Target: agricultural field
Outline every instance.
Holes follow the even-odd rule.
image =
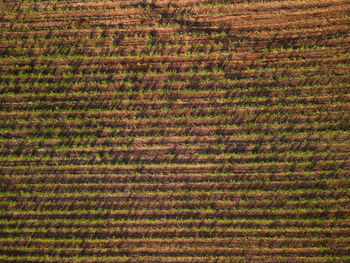
[[[350,0],[184,0],[178,1],[148,0],[0,0],[0,262],[69,262],[238,263],[327,263],[350,262]]]

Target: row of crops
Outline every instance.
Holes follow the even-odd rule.
[[[188,0],[174,1],[34,0],[4,1],[0,2],[0,262],[13,262],[274,262],[350,262],[350,120],[349,116],[350,102],[350,3],[345,0],[262,0]]]

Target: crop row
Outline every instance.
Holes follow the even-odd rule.
[[[270,200],[262,201],[207,201],[197,200],[184,202],[175,200],[169,201],[149,202],[136,202],[114,201],[91,201],[90,203],[86,201],[82,202],[62,202],[60,201],[44,203],[46,202],[36,203],[12,203],[8,204],[3,201],[0,205],[0,209],[4,211],[12,211],[20,209],[23,211],[31,211],[35,210],[40,211],[51,211],[55,210],[74,211],[78,209],[94,210],[103,209],[110,209],[114,210],[131,208],[134,209],[171,209],[177,209],[212,210],[225,210],[228,206],[231,209],[260,208],[273,209],[282,208],[286,211],[289,209],[301,208],[306,209],[315,209],[313,208],[329,210],[328,209],[341,207],[344,208],[350,208],[349,204],[350,199],[338,200],[316,201],[287,201],[289,200],[281,201]],[[10,190],[14,191],[12,187]],[[67,189],[68,192],[71,189]]]
[[[138,164],[134,163],[130,164],[110,165],[74,165],[60,166],[56,163],[52,166],[35,165],[35,164],[25,166],[25,165],[15,167],[7,166],[2,167],[1,173],[10,175],[19,174],[48,173],[80,173],[107,173],[130,172],[159,173],[167,172],[172,173],[178,172],[185,173],[197,173],[220,172],[238,172],[267,171],[274,172],[290,170],[295,171],[301,171],[313,169],[314,171],[329,170],[348,169],[349,161],[330,161],[294,163],[278,162],[267,162],[247,164],[232,164],[228,163],[224,164],[174,164],[170,163],[166,164]]]
[[[135,68],[139,64],[141,65],[146,62],[150,65],[160,63],[164,66],[168,63],[178,64],[180,69],[181,63],[191,63],[212,62],[212,66],[219,65],[217,59],[229,59],[228,63],[232,64],[237,67],[237,63],[244,59],[246,63],[253,62],[258,59],[266,59],[267,62],[275,62],[281,64],[285,58],[312,60],[309,59],[323,59],[330,58],[336,55],[343,55],[347,50],[338,43],[336,46],[327,48],[328,52],[324,53],[325,48],[292,50],[287,49],[277,53],[273,52],[241,52],[240,53],[224,52],[222,54],[214,53],[208,56],[204,54],[197,56],[185,56],[185,53],[181,56],[170,56],[166,55],[150,56],[146,58],[136,56],[124,56],[114,55],[108,56],[108,54],[91,56],[87,54],[79,55],[72,55],[68,56],[63,53],[64,57],[57,56],[43,55],[35,59],[37,65],[45,65],[49,64],[50,66],[67,65],[73,65],[77,64],[84,65],[98,64],[103,65],[104,68],[109,65],[123,64],[128,65],[130,70]],[[0,60],[0,64],[3,66],[24,65],[30,65],[32,60],[28,56],[24,55],[24,56],[13,57],[9,56]],[[266,62],[254,64],[262,67],[266,66]],[[232,67],[233,71],[238,69],[236,67]],[[136,64],[133,67],[132,63]],[[76,62],[80,59],[79,63]]]
[[[228,126],[244,124],[253,122],[257,125],[264,123],[268,123],[281,124],[286,123],[295,124],[299,123],[330,122],[345,121],[349,119],[350,114],[343,112],[328,112],[315,116],[302,116],[295,114],[277,116],[273,115],[259,116],[238,116],[229,114],[222,118],[218,117],[202,118],[198,119],[194,117],[190,119],[179,118],[163,119],[158,118],[155,120],[145,119],[147,120],[126,120],[120,119],[120,115],[113,118],[96,120],[57,120],[53,122],[41,121],[19,122],[13,121],[0,124],[0,129],[17,130],[26,130],[30,128],[34,130],[39,128],[44,129],[54,129],[58,128],[73,129],[81,129],[85,127],[89,127],[93,129],[98,128],[102,126],[106,128],[126,128],[124,129],[132,128],[136,129],[141,128],[156,127],[161,128],[172,127],[176,127],[184,125],[188,127],[201,126],[199,127],[212,126]]]
[[[24,112],[16,111],[0,111],[0,118],[4,124],[17,120],[18,122],[37,121],[58,122],[62,120],[81,120],[83,119],[93,121],[114,118],[134,120],[155,119],[163,120],[167,118],[182,119],[183,117],[200,119],[205,117],[212,118],[223,116],[235,116],[234,118],[240,120],[243,116],[250,115],[257,118],[265,116],[277,116],[282,112],[287,116],[295,114],[299,114],[302,116],[312,116],[316,112],[321,114],[328,111],[331,114],[338,113],[341,117],[341,113],[349,111],[349,103],[340,103],[332,102],[323,104],[291,105],[292,106],[280,104],[264,107],[264,105],[246,107],[243,104],[241,108],[231,107],[223,107],[219,108],[209,107],[203,107],[199,109],[195,109],[183,107],[181,109],[173,108],[150,109],[128,110],[103,110],[87,109],[83,111],[71,109],[67,109],[59,111],[53,110],[29,111]],[[204,141],[200,137],[199,142]],[[298,141],[297,137],[292,139]],[[267,141],[261,137],[260,140]],[[169,141],[166,137],[163,139]],[[182,140],[185,138],[177,138]],[[156,142],[159,139],[155,138]],[[245,140],[239,140],[243,142]],[[247,140],[246,136],[244,139]]]
[[[108,263],[122,263],[126,261],[132,263],[138,263],[144,261],[151,263],[190,263],[194,262],[203,263],[246,263],[247,258],[253,262],[276,263],[274,262],[283,263],[288,263],[292,262],[297,263],[342,263],[347,260],[349,260],[349,256],[330,256],[326,255],[321,257],[317,256],[309,256],[305,257],[297,256],[289,256],[279,257],[278,261],[276,261],[276,255],[270,256],[260,256],[246,255],[245,257],[241,256],[214,256],[210,257],[190,256],[184,256],[180,257],[176,256],[129,256],[131,257],[123,256],[110,257],[106,256],[99,257],[97,256],[78,256],[68,257],[52,256],[46,255],[44,259],[39,256],[10,256],[6,255],[4,256],[0,256],[0,259],[5,263],[43,263],[41,262],[50,263],[72,262],[83,263],[97,263],[102,261]]]
[[[76,193],[54,193],[36,192],[34,193],[22,192],[21,196],[14,196],[12,192],[4,192],[2,196],[3,202],[9,202],[10,204],[18,203],[23,199],[23,203],[38,204],[41,202],[50,204],[66,202],[70,202],[85,203],[103,201],[106,203],[118,201],[126,203],[131,203],[130,208],[133,208],[132,203],[148,202],[150,203],[161,200],[175,200],[177,202],[184,202],[188,199],[194,200],[198,200],[202,202],[208,202],[212,204],[218,201],[225,202],[236,201],[240,200],[243,202],[254,200],[258,202],[262,201],[281,202],[286,201],[295,202],[302,200],[303,202],[315,200],[345,200],[349,199],[348,188],[339,188],[332,190],[328,190],[316,189],[308,192],[303,189],[296,189],[288,191],[284,189],[279,189],[267,191],[265,190],[254,190],[249,194],[244,189],[236,191],[223,190],[218,192],[214,190],[212,192],[206,191],[199,191],[195,190],[190,192],[187,190],[179,190],[178,193],[170,192],[161,192],[123,193],[113,194],[106,191],[104,194],[101,190],[100,192],[85,191],[89,193],[82,194]],[[131,222],[130,224],[142,226],[144,225],[157,224],[162,225],[159,220],[152,222]],[[258,225],[262,224],[259,222],[254,222]],[[5,224],[10,222],[5,220]],[[64,224],[69,224],[64,220]],[[84,225],[89,222],[83,222]],[[175,223],[179,225],[180,221]],[[230,220],[228,223],[233,224]],[[126,224],[123,220],[122,224]],[[89,224],[95,224],[90,222]]]
[[[118,2],[104,1],[87,1],[83,5],[73,2],[68,2],[63,4],[59,3],[54,4],[49,2],[43,4],[39,3],[31,4],[23,3],[20,5],[6,3],[6,6],[16,9],[24,13],[26,18],[34,19],[43,17],[50,20],[68,15],[71,13],[78,15],[78,12],[91,14],[100,15],[102,10],[113,10],[118,15],[130,16],[142,13],[151,13],[155,11],[168,14],[193,15],[204,13],[209,15],[209,12],[214,14],[218,12],[238,12],[241,14],[248,14],[252,11],[258,11],[262,13],[280,10],[286,10],[290,11],[297,10],[301,10],[305,11],[311,9],[325,8],[338,5],[344,5],[347,1],[313,1],[309,2],[301,1],[288,1],[281,4],[275,1],[266,1],[262,2],[248,1],[238,1],[233,4],[229,2],[224,3],[216,2],[206,3],[202,2],[190,3],[190,1],[165,5],[161,3],[157,5],[148,4],[133,4],[126,2],[122,3]],[[6,19],[14,18],[13,12],[8,12],[5,17]],[[42,16],[38,15],[39,11]]]
[[[115,101],[119,102],[124,101],[130,102],[134,100],[148,101],[163,100],[185,100],[201,100],[210,97],[210,100],[214,100],[229,101],[229,98],[238,97],[244,97],[248,96],[255,97],[283,97],[291,97],[295,96],[308,97],[316,94],[324,97],[329,94],[345,95],[350,93],[350,86],[344,82],[340,85],[334,86],[327,85],[307,86],[302,86],[291,89],[285,89],[278,87],[271,87],[256,89],[254,87],[243,90],[241,89],[235,89],[223,91],[217,91],[214,82],[213,85],[213,91],[202,91],[194,92],[194,90],[188,89],[170,92],[149,92],[145,93],[129,92],[83,92],[72,92],[68,93],[64,91],[57,93],[35,93],[29,92],[13,94],[15,93],[3,93],[0,97],[0,103],[19,102],[36,102],[40,101],[44,102],[85,101],[89,99],[94,100]],[[274,113],[274,111],[270,109],[270,113]],[[104,112],[100,112],[101,115],[106,113]],[[60,115],[64,114],[63,111]]]
[[[256,209],[234,210],[219,210],[215,211],[211,210],[173,210],[149,210],[151,209],[143,210],[130,210],[132,209],[114,211],[110,210],[98,210],[62,211],[43,211],[39,212],[34,210],[28,211],[8,211],[2,212],[2,220],[15,220],[38,219],[44,220],[49,219],[85,219],[89,220],[94,219],[109,219],[120,220],[126,218],[132,218],[136,220],[149,219],[157,220],[158,219],[214,219],[260,219],[272,219],[276,220],[287,219],[311,219],[320,218],[331,219],[335,218],[340,219],[348,219],[350,216],[350,210],[340,208],[323,210],[325,209],[310,209],[306,210],[300,209],[292,209],[286,210],[282,209],[278,210],[268,209]],[[329,230],[329,234],[334,237],[338,236],[332,234]],[[314,236],[318,236],[316,232]]]
[[[182,155],[178,154],[158,155],[123,154],[119,155],[106,153],[91,155],[84,154],[78,155],[69,154],[57,157],[52,154],[44,157],[40,156],[33,156],[9,157],[1,160],[0,164],[5,167],[13,166],[34,165],[52,166],[79,165],[114,165],[118,166],[138,163],[139,165],[156,164],[166,165],[169,164],[174,165],[191,164],[196,161],[197,165],[208,164],[224,164],[237,165],[242,164],[248,166],[255,167],[260,165],[273,164],[277,166],[283,167],[284,165],[288,167],[292,166],[296,170],[300,170],[296,164],[305,163],[309,164],[309,169],[318,169],[318,166],[327,163],[327,161],[337,162],[343,162],[344,167],[347,164],[349,152],[336,153],[316,154],[311,153],[303,154],[276,154],[269,156],[249,156],[221,155],[215,156],[206,154]]]
[[[213,255],[218,256],[245,256],[248,252],[251,256],[255,255],[264,256],[278,255],[295,256],[323,256],[327,255],[340,256],[347,256],[350,250],[347,248],[334,248],[330,249],[318,248],[264,248],[255,250],[244,248],[245,249],[237,248],[216,248],[208,247],[196,248],[190,247],[180,248],[176,247],[172,248],[145,248],[134,249],[131,251],[127,251],[119,250],[114,248],[110,249],[92,248],[87,251],[82,251],[82,249],[72,248],[64,250],[41,248],[32,248],[22,247],[11,248],[6,246],[0,249],[1,254],[16,256],[30,256],[47,255],[54,256],[71,257],[79,255],[91,256],[95,255],[101,257],[106,255],[111,256],[118,256],[122,255],[135,256],[202,256],[209,256]]]
[[[320,152],[333,151],[342,146],[345,142],[349,140],[349,135],[340,133],[336,134],[323,134],[309,135],[301,133],[295,135],[300,137],[293,140],[293,138],[286,138],[282,134],[274,136],[253,136],[221,137],[220,138],[205,136],[198,138],[197,140],[193,137],[185,137],[147,138],[136,138],[133,140],[130,138],[97,138],[91,139],[87,138],[83,139],[69,138],[61,140],[56,139],[46,140],[37,140],[34,138],[30,141],[16,139],[1,141],[0,146],[3,153],[8,152],[17,155],[24,153],[29,154],[39,153],[43,154],[46,149],[45,155],[60,149],[64,150],[68,148],[72,150],[86,150],[95,151],[94,150],[117,152],[121,151],[125,154],[128,150],[132,153],[139,149],[142,153],[142,150],[146,150],[153,146],[153,149],[164,150],[170,151],[184,147],[196,149],[194,143],[208,150],[214,149],[226,152],[230,150],[234,153],[239,153],[248,152],[255,153],[261,150],[269,151],[274,150],[278,153],[292,151],[290,150],[307,152],[319,150]],[[333,141],[333,146],[328,144],[327,140]],[[304,145],[311,145],[307,150]],[[113,150],[108,147],[113,144]]]
[[[167,227],[172,228],[179,227],[177,228],[197,229],[202,228],[217,229],[222,228],[251,229],[257,229],[292,228],[309,228],[307,229],[315,228],[319,229],[330,228],[348,228],[350,223],[348,219],[343,219],[335,220],[336,219],[327,220],[321,219],[305,220],[300,219],[296,220],[223,220],[218,219],[210,220],[169,220],[171,219],[163,220],[135,220],[131,219],[125,220],[84,220],[33,220],[28,219],[24,220],[6,220],[0,223],[1,229],[36,228],[52,229],[57,228],[76,229],[88,227],[101,229],[107,227],[118,228],[120,227],[128,229],[133,227],[140,228],[148,228],[153,229],[158,228],[163,229]],[[231,239],[221,240],[218,238],[220,242],[236,241]],[[0,238],[0,244],[4,242],[4,240]],[[167,244],[167,239],[162,241]],[[140,243],[145,240],[139,240]],[[156,243],[157,239],[152,242]],[[92,241],[91,243],[96,243]]]
[[[80,10],[93,10],[97,9],[102,10],[107,9],[123,9],[124,12],[130,15],[139,12],[144,9],[147,10],[152,9],[159,10],[157,9],[186,11],[208,9],[217,11],[229,9],[239,9],[240,11],[244,11],[244,9],[257,11],[261,9],[267,9],[280,10],[278,9],[288,10],[292,8],[299,9],[297,8],[325,7],[333,2],[337,3],[339,1],[321,1],[323,2],[315,1],[306,2],[301,0],[291,1],[287,1],[282,4],[273,0],[268,0],[263,2],[255,0],[222,1],[201,1],[185,0],[180,3],[176,2],[170,4],[164,1],[159,1],[157,4],[153,3],[148,4],[140,3],[136,3],[130,0],[124,1],[111,1],[105,0],[101,1],[91,0],[86,0],[83,5],[77,1],[72,1],[63,3],[46,1],[38,2],[31,0],[25,0],[20,3],[10,2],[3,3],[5,6],[13,8],[24,13],[26,9],[31,8],[26,12],[50,12]]]
[[[175,76],[169,76],[165,80],[166,75],[160,74],[159,78],[166,84],[188,84],[189,80],[193,84],[202,84],[206,82],[208,86],[208,82],[219,81],[224,85],[228,83],[232,84],[238,80],[238,79],[243,81],[260,79],[273,80],[287,80],[292,78],[296,74],[304,78],[309,77],[314,78],[312,77],[339,76],[348,76],[348,73],[346,69],[346,64],[341,64],[339,67],[335,66],[330,66],[326,69],[312,69],[274,70],[266,70],[261,72],[250,69],[247,71],[227,73],[223,73],[215,75],[213,72],[208,71],[209,75],[205,70],[199,70],[199,69],[180,72]],[[154,76],[148,76],[142,72],[139,72],[138,76],[113,75],[109,72],[98,74],[91,74],[86,71],[83,79],[82,74],[84,73],[75,74],[70,72],[61,74],[57,72],[58,76],[54,76],[50,73],[45,74],[25,73],[17,75],[12,73],[6,74],[3,75],[2,80],[5,83],[22,83],[26,79],[29,83],[42,82],[49,82],[55,79],[59,84],[66,81],[73,82],[86,82],[103,82],[109,80],[115,83],[117,88],[120,86],[132,86],[142,82],[143,81],[154,81]],[[211,85],[211,89],[215,89],[215,85]],[[176,73],[178,70],[174,69]],[[221,71],[221,69],[216,69]]]
[[[341,95],[326,94],[328,95],[315,97],[316,96],[287,96],[278,98],[263,96],[246,96],[241,99],[237,98],[233,98],[222,101],[205,99],[195,99],[186,101],[179,98],[175,101],[165,100],[155,100],[151,101],[146,99],[144,100],[124,100],[108,101],[96,99],[92,100],[64,101],[44,101],[22,102],[1,102],[1,110],[12,111],[20,110],[33,111],[53,109],[79,109],[81,110],[94,108],[103,109],[117,108],[119,110],[131,110],[133,109],[140,110],[139,107],[147,110],[155,109],[170,108],[180,110],[185,107],[193,109],[207,107],[205,108],[212,107],[218,108],[223,107],[234,107],[251,105],[250,106],[278,105],[281,104],[285,105],[292,104],[327,104],[331,102],[346,103],[350,101],[350,94],[339,94]]]
[[[0,233],[2,237],[41,238],[62,238],[66,239],[71,237],[88,239],[91,238],[109,238],[141,238],[145,239],[150,238],[174,238],[178,237],[207,238],[212,238],[219,237],[223,238],[262,237],[269,237],[302,238],[306,236],[314,238],[314,237],[323,238],[345,238],[349,236],[350,232],[347,228],[336,228],[323,230],[311,229],[283,229],[279,230],[273,229],[244,229],[242,230],[229,228],[221,229],[190,229],[190,230],[178,228],[148,229],[146,232],[144,228],[135,229],[131,228],[127,229],[121,228],[106,228],[98,229],[88,228],[71,230],[73,229],[44,229],[38,228],[36,229],[23,229],[21,231],[0,230]]]
[[[191,27],[199,28],[205,31],[220,31],[229,29],[242,31],[262,29],[271,29],[290,28],[296,27],[301,28],[311,25],[317,27],[313,22],[320,22],[329,25],[329,21],[325,21],[320,18],[326,17],[339,23],[347,20],[346,13],[349,9],[343,5],[341,6],[330,7],[316,11],[298,12],[291,12],[289,16],[280,14],[272,16],[270,11],[269,15],[257,13],[249,19],[244,19],[247,15],[240,17],[229,15],[207,15],[199,16],[195,19],[165,17],[159,17],[158,13],[152,13],[147,17],[124,18],[119,16],[115,16],[115,11],[107,11],[103,16],[85,21],[87,17],[83,17],[73,21],[67,20],[68,23],[59,19],[46,21],[32,22],[21,21],[20,23],[13,22],[13,23],[4,21],[3,25],[11,32],[25,32],[30,31],[34,32],[38,30],[56,30],[72,28],[77,29],[86,29],[95,27],[109,29],[116,28],[129,29],[137,27],[142,28],[149,28],[164,29],[168,27],[178,28],[182,26],[187,26],[189,31]],[[302,19],[305,14],[310,14],[309,20]],[[240,21],[240,25],[236,25],[237,21]],[[260,23],[253,23],[258,20]],[[75,15],[73,12],[69,15]],[[259,20],[263,20],[263,23]]]
[[[79,93],[82,87],[86,87],[85,92],[92,93],[105,92],[121,94],[134,93],[144,94],[149,93],[159,94],[158,97],[167,97],[162,95],[172,93],[169,99],[186,98],[186,93],[195,93],[195,88],[200,92],[224,92],[236,94],[242,93],[243,96],[249,95],[250,91],[244,92],[242,90],[252,90],[261,89],[261,92],[251,91],[255,96],[259,96],[269,95],[268,88],[280,86],[279,90],[287,90],[288,87],[297,89],[303,86],[309,87],[320,86],[324,86],[327,82],[334,87],[334,92],[336,92],[337,88],[349,84],[349,78],[345,76],[337,76],[330,74],[311,77],[307,80],[307,77],[302,75],[300,77],[292,79],[283,78],[274,80],[272,79],[264,79],[260,77],[246,79],[239,81],[230,78],[205,81],[206,76],[193,76],[194,80],[184,79],[182,83],[158,83],[153,80],[148,81],[141,84],[141,82],[136,82],[130,85],[130,77],[120,80],[115,80],[108,83],[106,79],[102,79],[92,82],[86,82],[81,79],[77,82],[67,81],[61,81],[51,85],[48,81],[38,82],[31,82],[23,80],[16,82],[11,81],[1,87],[3,93],[46,93]],[[298,95],[298,91],[290,91],[285,94]],[[304,98],[308,95],[314,95],[305,92]],[[338,95],[346,93],[346,89]],[[301,91],[299,95],[303,96]],[[179,81],[175,79],[171,81]],[[182,89],[183,93],[179,93]]]
[[[288,173],[289,172],[279,173],[267,173],[262,172],[256,173],[213,174],[203,174],[199,176],[198,174],[176,174],[172,175],[164,174],[111,174],[103,174],[93,175],[85,174],[61,175],[47,174],[31,176],[23,175],[13,176],[0,176],[1,179],[4,184],[12,183],[16,184],[21,183],[27,184],[52,183],[56,182],[62,184],[69,184],[98,183],[101,181],[114,184],[127,182],[130,183],[157,183],[191,182],[195,183],[200,182],[230,182],[259,181],[263,182],[282,181],[305,181],[335,179],[344,179],[348,178],[346,171],[339,170],[341,171],[322,172],[318,171],[307,172],[309,171]],[[254,195],[254,198],[261,198],[255,195]],[[109,200],[108,196],[104,197]]]
[[[314,188],[317,189],[346,188],[350,187],[350,182],[346,179],[335,179],[337,180],[319,181],[296,181],[276,182],[274,181],[266,183],[262,182],[251,182],[229,183],[224,182],[216,183],[170,183],[166,184],[156,183],[135,183],[131,184],[127,183],[120,183],[116,184],[108,183],[65,184],[61,183],[53,184],[9,184],[0,186],[2,192],[6,191],[35,193],[36,192],[52,192],[61,193],[85,191],[109,191],[129,193],[135,191],[135,192],[152,191],[164,191],[175,190],[179,191],[183,190],[192,191],[190,190],[199,191],[208,191],[217,189],[224,190],[233,191],[242,189],[247,190],[255,190],[253,189],[268,190],[288,189],[290,190]]]
[[[32,246],[30,247],[37,248],[44,247],[58,250],[65,247],[80,248],[92,249],[95,248],[114,248],[118,247],[122,251],[126,249],[137,248],[167,248],[172,249],[180,247],[188,247],[192,248],[205,247],[244,247],[254,249],[260,246],[265,246],[269,248],[280,248],[288,246],[290,248],[307,248],[319,246],[333,248],[339,248],[349,246],[349,239],[343,238],[339,238],[329,241],[325,239],[311,240],[300,238],[285,238],[281,239],[277,238],[248,238],[250,239],[236,238],[234,240],[226,238],[220,238],[207,240],[208,239],[197,239],[193,240],[179,239],[175,239],[170,241],[167,239],[161,239],[133,240],[127,239],[121,242],[112,240],[102,240],[98,242],[86,240],[84,242],[80,241],[69,241],[44,239],[20,240],[8,241],[8,243],[2,242],[0,239],[0,244],[4,247],[5,245],[15,247]]]
[[[89,155],[95,156],[99,155],[102,158],[120,155],[126,157],[127,155],[132,156],[153,155],[160,155],[164,158],[168,153],[170,157],[176,153],[179,157],[189,157],[184,154],[194,154],[198,157],[217,154],[221,157],[225,156],[230,156],[234,158],[239,157],[243,159],[252,158],[256,160],[268,160],[273,157],[279,158],[279,154],[286,153],[286,157],[290,158],[292,154],[298,159],[303,155],[308,155],[316,152],[315,159],[321,158],[322,154],[347,153],[348,149],[345,142],[341,143],[325,144],[312,142],[292,143],[283,143],[281,146],[279,142],[275,142],[271,144],[265,144],[259,143],[255,145],[249,144],[244,144],[228,143],[224,146],[213,146],[206,144],[198,144],[199,148],[192,145],[178,145],[174,144],[170,146],[148,146],[142,147],[138,145],[133,146],[115,147],[112,148],[103,146],[101,147],[96,146],[80,147],[76,145],[68,146],[71,149],[67,149],[67,144],[57,145],[53,148],[47,148],[40,146],[33,148],[29,148],[23,145],[12,147],[7,144],[6,148],[0,149],[0,155],[2,159],[6,158],[11,159],[19,157],[35,157],[35,155],[44,157],[48,155],[51,157],[78,157]],[[275,154],[270,154],[272,150]],[[257,154],[262,154],[262,156],[257,156]]]
[[[330,48],[347,40],[347,30],[342,23],[332,26],[326,25],[321,29],[315,27],[280,31],[276,37],[276,32],[266,31],[260,31],[235,33],[234,40],[215,36],[214,33],[196,32],[178,32],[174,33],[173,30],[163,31],[158,31],[156,38],[152,37],[151,31],[144,33],[144,31],[140,32],[122,30],[121,33],[115,34],[111,32],[103,32],[102,35],[93,32],[87,33],[83,39],[77,36],[78,30],[65,38],[58,36],[48,38],[44,36],[38,35],[27,37],[5,38],[0,44],[2,51],[2,55],[8,55],[12,54],[16,56],[23,55],[25,51],[32,52],[43,50],[44,55],[46,52],[57,51],[76,52],[80,50],[91,51],[98,49],[104,53],[116,53],[126,55],[137,50],[142,53],[147,51],[156,53],[177,52],[195,51],[220,52],[237,52],[249,50],[280,51],[284,51],[287,49],[293,49],[298,53],[307,47],[318,48],[322,46]],[[323,34],[326,29],[328,34]],[[181,35],[186,33],[186,37]],[[283,43],[283,38],[287,41]],[[273,42],[269,41],[273,38]]]
[[[77,130],[71,130],[57,129],[50,131],[31,130],[25,131],[3,131],[1,137],[7,139],[24,139],[28,137],[34,137],[57,138],[78,137],[82,138],[88,136],[103,138],[111,137],[142,136],[209,136],[231,136],[244,133],[253,135],[257,132],[262,135],[270,135],[285,132],[289,133],[302,132],[325,132],[336,131],[340,132],[349,130],[349,123],[340,121],[335,123],[328,122],[299,124],[268,124],[264,125],[252,123],[251,125],[242,125],[238,127],[190,127],[186,128],[182,127],[166,128],[159,128],[155,127],[151,128],[135,129],[131,129],[127,128],[122,130],[104,129],[100,128],[88,130],[87,129]]]
[[[167,31],[159,31],[154,38],[150,32],[142,33],[127,31],[118,34],[114,34],[103,33],[102,41],[101,36],[94,33],[89,34],[77,44],[78,39],[74,37],[75,31],[65,42],[58,37],[48,39],[43,36],[34,36],[28,39],[19,37],[6,39],[0,46],[2,50],[8,52],[0,54],[14,55],[17,56],[26,54],[22,52],[28,51],[34,55],[38,53],[43,54],[54,51],[58,52],[69,51],[73,52],[84,51],[88,53],[98,49],[103,52],[109,52],[116,51],[120,54],[128,54],[128,52],[137,51],[140,53],[149,51],[165,53],[179,51],[184,52],[189,51],[222,52],[233,51],[254,50],[274,51],[281,47],[284,50],[288,48],[298,50],[299,48],[303,49],[307,47],[319,48],[323,46],[331,47],[348,40],[346,26],[340,23],[332,27],[327,26],[322,30],[327,30],[327,35],[322,35],[320,29],[316,28],[304,28],[296,30],[287,30],[281,31],[276,37],[276,32],[266,31],[257,31],[240,33],[235,35],[234,41],[227,38],[217,37],[221,33],[186,32],[187,35],[182,37],[181,32],[173,33],[173,30]],[[274,42],[271,42],[271,38],[274,38]],[[16,43],[21,45],[19,48]],[[282,38],[286,41],[284,44]]]

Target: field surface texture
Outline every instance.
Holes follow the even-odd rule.
[[[86,262],[221,263],[225,262],[294,263],[350,262],[350,51],[350,0],[258,0],[216,0],[146,1],[70,0],[62,1],[40,0],[0,0],[0,262]]]

